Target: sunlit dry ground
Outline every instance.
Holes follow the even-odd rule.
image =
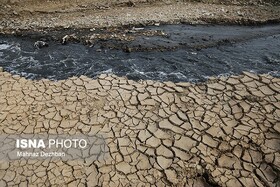
[[[0,74],[0,134],[35,133],[64,134],[68,133],[99,134],[105,137],[109,150],[107,159],[91,162],[85,160],[59,161],[39,160],[0,162],[0,186],[97,186],[205,186],[279,186],[280,146],[279,134],[280,130],[280,79],[265,75],[258,75],[247,73],[237,76],[214,78],[205,83],[198,84],[146,81],[136,82],[112,75],[102,75],[95,80],[84,76],[71,78],[55,82],[48,80],[33,81],[4,72]]]

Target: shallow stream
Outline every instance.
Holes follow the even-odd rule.
[[[117,41],[101,41],[95,45],[90,47],[79,43],[70,43],[66,45],[62,45],[58,42],[49,42],[49,47],[38,49],[34,47],[34,39],[8,36],[0,36],[0,65],[6,71],[33,79],[48,78],[54,80],[65,79],[72,76],[86,75],[90,77],[95,77],[103,73],[111,73],[121,76],[126,76],[131,79],[137,80],[142,79],[150,79],[164,81],[203,81],[210,76],[214,76],[232,74],[239,74],[243,71],[249,71],[259,73],[268,73],[278,77],[280,76],[280,25],[250,26],[192,25],[163,25],[158,27],[156,26],[145,27],[146,30],[160,30],[166,35],[162,36],[139,36],[133,41],[126,44],[128,48],[137,48],[137,50],[128,53],[120,49],[112,49],[102,46],[102,42],[109,42],[113,45],[119,45]]]

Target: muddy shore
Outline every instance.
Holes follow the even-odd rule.
[[[91,3],[78,4],[51,2],[43,2],[39,4],[30,3],[22,4],[18,3],[0,4],[1,9],[0,16],[0,33],[4,34],[23,35],[52,36],[52,39],[61,40],[67,33],[72,40],[88,41],[93,34],[100,30],[105,33],[102,37],[108,39],[113,38],[112,33],[119,33],[119,38],[124,40],[129,38],[121,37],[125,32],[123,28],[131,29],[134,27],[141,27],[151,25],[185,23],[190,24],[203,24],[207,23],[224,24],[256,25],[270,23],[278,23],[280,20],[280,10],[279,6],[266,4],[262,5],[238,5],[208,4],[192,2],[154,1],[147,3],[148,2],[134,1],[132,5],[126,2],[116,4],[107,2],[99,3]],[[61,33],[66,33],[62,37]],[[151,34],[159,34],[157,33],[148,33]]]

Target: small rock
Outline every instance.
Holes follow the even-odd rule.
[[[156,23],[153,25],[157,26],[160,26],[160,23]]]
[[[3,72],[4,71],[2,66],[1,68],[0,66],[0,72]]]
[[[72,41],[78,41],[78,39],[76,35],[74,34],[70,34],[72,35],[66,35],[62,38],[62,42],[60,43],[64,44],[68,43],[67,42],[71,40]]]
[[[238,11],[237,12],[238,17],[239,16],[243,16],[242,12]]]
[[[15,11],[13,11],[14,16],[15,15],[19,15],[19,13]]]
[[[132,52],[132,48],[131,48],[127,46],[124,46],[126,47],[122,50],[127,53],[131,53]]]
[[[137,28],[133,27],[132,30],[135,31],[143,30],[145,29],[141,27]]]
[[[48,47],[48,43],[43,41],[37,41],[34,43],[34,47],[36,47],[38,49],[45,47]]]
[[[69,35],[65,35],[62,39],[62,44],[66,44],[66,43],[69,39],[70,38]]]

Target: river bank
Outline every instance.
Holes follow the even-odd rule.
[[[53,30],[76,29],[87,29],[89,32],[95,29],[106,28],[113,28],[135,26],[142,26],[164,24],[184,23],[195,24],[213,23],[218,24],[233,24],[252,25],[268,23],[277,23],[280,19],[280,10],[279,6],[273,5],[236,5],[210,4],[191,2],[168,2],[162,1],[140,2],[136,1],[131,4],[128,2],[116,4],[108,3],[95,3],[91,4],[87,3],[83,4],[60,3],[56,1],[44,2],[39,4],[29,3],[24,4],[16,3],[0,4],[1,8],[0,17],[0,33],[5,34],[15,34],[19,35],[26,32],[33,32],[46,33]]]

